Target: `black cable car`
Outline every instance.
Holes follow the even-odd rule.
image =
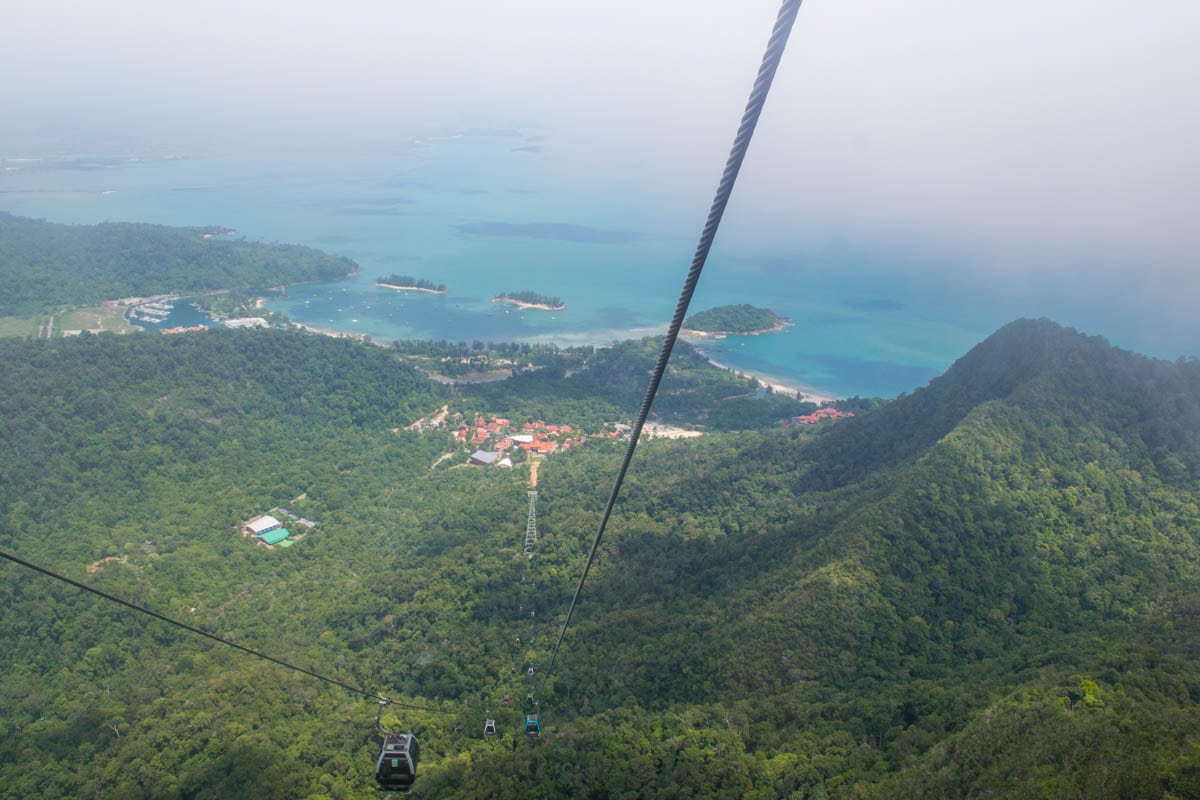
[[[489,718],[485,720],[484,731],[483,730],[485,736],[494,736],[496,733],[496,725],[494,719]]]
[[[528,737],[540,737],[540,726],[539,719],[537,714],[526,715],[525,732]]]
[[[386,733],[376,768],[376,779],[380,789],[392,791],[408,791],[414,782],[419,754],[418,740],[411,734]]]

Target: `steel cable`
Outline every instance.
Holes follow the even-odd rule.
[[[538,692],[552,673],[561,645],[571,621],[626,474],[677,339],[693,295],[756,127],[802,0],[784,0],[778,15],[704,226],[644,399],[631,433],[631,437],[612,488],[580,578],[546,668],[542,674]]]
[[[17,564],[129,608],[190,632],[236,649],[283,667],[309,676],[358,694],[389,704],[408,709],[428,711],[433,710],[424,707],[395,702],[381,695],[274,657],[160,613],[106,592],[4,551],[0,551],[0,557]]]

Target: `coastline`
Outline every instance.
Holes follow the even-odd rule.
[[[755,381],[762,387],[771,389],[775,393],[791,396],[803,401],[815,403],[819,405],[833,402],[837,399],[832,395],[818,389],[789,384],[780,379],[764,374],[752,374],[721,363],[704,354],[707,361],[715,367],[726,370],[740,377],[749,378]]]
[[[839,398],[828,390],[796,383],[792,379],[781,378],[760,372],[749,372],[723,363],[713,358],[701,348],[696,349],[713,366],[753,380],[761,387],[768,388],[773,392],[820,405],[834,402]],[[382,346],[387,346],[384,341],[375,339],[367,334],[342,331],[301,323],[291,320],[288,324],[293,327],[313,333],[339,338],[347,338],[370,342]],[[631,331],[619,330],[608,331],[602,338],[607,339],[611,337],[616,339],[658,334],[662,332],[658,327]],[[542,304],[532,304],[507,298],[492,298],[490,303],[508,303],[524,308],[551,311],[563,311],[567,306],[553,307]],[[683,329],[680,336],[701,342],[705,339],[725,335],[718,332],[697,332]],[[756,332],[726,335],[758,335],[776,332],[794,324],[792,320],[786,318],[772,328]],[[564,346],[590,342],[597,337],[584,334],[579,342],[560,342]],[[255,307],[259,309],[265,307],[266,298],[257,298]],[[408,288],[376,283],[375,285],[398,289]]]
[[[720,362],[701,350],[700,354],[713,366],[733,373],[738,376],[755,380],[762,388],[769,388],[772,392],[793,397],[803,401],[815,403],[819,405],[836,401],[837,397],[826,390],[794,383],[788,379],[780,378],[759,372],[751,373]],[[384,342],[375,340],[366,334],[341,331],[290,321],[290,326],[309,332],[336,338],[347,338],[368,341],[379,346],[387,346]],[[643,331],[615,331],[609,332],[617,335],[624,334],[635,335],[640,332],[646,336],[661,332],[656,329],[647,329]],[[526,307],[535,307],[541,310],[562,310],[543,306],[535,306],[518,301],[504,300],[497,298],[490,302],[510,302]],[[255,307],[261,308],[263,299],[261,297]],[[791,325],[790,320],[784,325]]]
[[[515,305],[522,309],[528,308],[549,311],[562,311],[568,309],[565,304],[558,306],[551,306],[544,304],[530,303],[510,298],[498,297],[491,299],[490,303],[506,303]]]
[[[764,388],[768,388],[775,393],[793,397],[802,401],[815,403],[819,405],[835,402],[837,398],[822,390],[790,384],[783,379],[760,373],[750,373],[719,362],[705,355],[706,360],[715,367],[731,372],[737,376],[751,379]],[[385,342],[370,339],[366,334],[341,332],[300,323],[292,322],[288,324],[305,331],[335,338],[346,338],[366,341],[379,346],[388,346]],[[508,376],[490,376],[482,380],[466,380],[462,378],[452,379],[444,376],[430,375],[432,379],[442,383],[469,383],[488,382],[501,379]]]
[[[438,295],[448,294],[448,289],[439,290],[413,286],[402,286],[391,284],[376,282],[374,286],[392,289],[400,291],[418,291]]]
[[[368,334],[343,332],[321,328],[301,323],[293,322],[289,322],[288,325],[304,331],[334,338],[344,338],[367,342],[369,338]],[[381,342],[377,342],[371,339],[371,343],[383,346],[388,346]]]
[[[705,331],[683,328],[679,334],[685,338],[703,340],[709,338],[722,338],[728,336],[756,336],[779,332],[794,324],[791,319],[781,318],[776,324],[769,328],[752,331]]]

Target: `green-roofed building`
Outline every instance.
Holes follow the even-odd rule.
[[[268,545],[275,545],[287,539],[291,535],[287,528],[279,528],[262,533],[258,536],[259,540]]]

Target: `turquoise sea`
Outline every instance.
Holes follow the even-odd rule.
[[[511,131],[479,131],[404,141],[372,151],[330,155],[237,157],[223,154],[139,157],[69,153],[0,154],[0,210],[62,222],[140,221],[174,225],[225,225],[250,239],[306,244],[353,258],[362,266],[358,275],[337,283],[293,286],[267,306],[311,327],[364,334],[383,342],[406,338],[599,344],[663,331],[674,308],[710,198],[671,198],[650,193],[631,176],[609,175],[581,181],[579,172],[559,169],[550,143]],[[881,253],[845,234],[835,239],[797,230],[752,231],[742,213],[722,227],[691,311],[731,302],[766,306],[795,321],[785,332],[757,337],[730,337],[704,345],[713,360],[737,369],[829,395],[895,395],[921,386],[1001,324],[1020,316],[1050,315],[1063,322],[1105,334],[1128,347],[1140,346],[1131,324],[1122,329],[1120,315],[1088,307],[1078,297],[1032,287],[1005,295],[943,264],[933,269],[916,254]],[[524,289],[561,297],[569,308],[562,312],[527,311],[488,302],[497,293]],[[375,287],[377,276],[406,273],[449,286],[446,296]]]

